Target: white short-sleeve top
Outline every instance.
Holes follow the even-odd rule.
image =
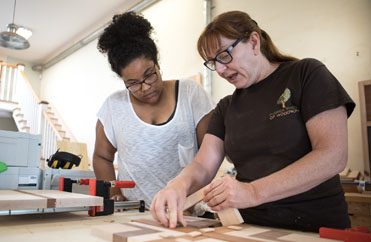
[[[148,208],[154,195],[167,184],[167,182],[179,174],[183,167],[187,165],[194,157],[198,149],[196,134],[196,127],[201,118],[212,110],[214,103],[201,86],[195,82],[190,80],[180,80],[179,85],[178,98],[175,112],[171,120],[162,125],[155,125],[149,124],[141,120],[136,114],[132,106],[129,95],[129,91],[125,89],[114,93],[107,98],[98,113],[98,117],[104,128],[105,135],[111,143],[117,150],[118,176],[118,180],[132,180],[136,182],[135,188],[128,189],[128,188],[123,189],[123,194],[130,200],[144,200]]]

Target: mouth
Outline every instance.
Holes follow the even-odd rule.
[[[149,93],[143,96],[143,98],[148,99],[149,99],[155,96],[156,94],[156,92],[152,92],[150,93]]]
[[[233,83],[237,81],[238,73],[233,73],[228,75],[227,76],[226,74],[225,79],[231,83]]]

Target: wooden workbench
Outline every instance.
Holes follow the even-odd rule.
[[[112,215],[96,217],[89,217],[86,211],[63,213],[39,214],[17,215],[6,215],[0,216],[0,240],[5,242],[21,242],[19,241],[36,242],[50,241],[57,242],[79,242],[83,241],[96,242],[106,242],[108,241],[93,235],[92,228],[102,225],[107,225],[117,223],[125,223],[134,220],[150,218],[151,217],[149,213],[140,213],[135,210],[130,211],[118,212]],[[293,241],[302,241],[303,237],[311,239],[307,241],[334,241],[319,238],[318,234],[311,233],[307,233],[288,231],[292,234],[298,236],[298,240],[290,240]],[[283,230],[266,228],[255,226],[249,226],[257,229],[262,228],[281,233],[285,231],[287,235],[287,230]],[[281,240],[262,240],[265,241],[283,241]]]

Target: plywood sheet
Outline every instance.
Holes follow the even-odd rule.
[[[71,193],[62,191],[54,190],[0,190],[0,210],[21,210],[43,208],[57,208],[72,207],[95,206],[103,206],[103,198],[101,197],[87,195],[83,194]]]

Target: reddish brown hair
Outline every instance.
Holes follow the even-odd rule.
[[[206,27],[198,39],[197,47],[199,53],[204,60],[207,60],[211,53],[220,47],[221,40],[220,39],[222,36],[229,39],[237,39],[245,36],[247,39],[253,31],[257,32],[259,34],[261,41],[261,52],[270,62],[275,63],[285,62],[295,60],[298,58],[282,54],[274,44],[268,34],[264,30],[260,29],[258,25],[247,13],[239,11],[231,11],[219,15],[210,23]]]

